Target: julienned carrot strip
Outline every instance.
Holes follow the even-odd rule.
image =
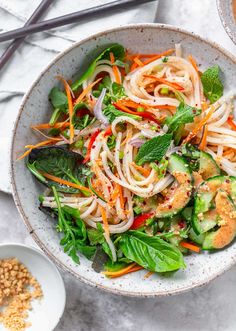
[[[110,54],[110,58],[112,65],[113,72],[116,80],[116,83],[121,84],[121,79],[119,74],[119,70],[117,66],[115,64],[114,66],[115,60],[115,58],[113,53],[111,52]]]
[[[78,97],[75,102],[75,105],[81,102],[86,95],[99,81],[101,81],[102,78],[100,78],[98,79],[92,83],[88,85]]]
[[[79,190],[84,191],[91,193],[93,193],[88,188],[78,184],[74,183],[68,181],[55,176],[44,172],[41,172],[41,173],[45,178],[50,179],[60,184],[68,186],[79,189]]]
[[[140,57],[135,57],[133,61],[140,67],[144,66],[143,62],[138,58]]]
[[[135,169],[137,169],[142,175],[143,173],[143,175],[148,177],[149,176],[151,171],[147,169],[146,169],[143,167],[138,165],[134,162],[130,163],[133,164],[131,165],[135,167]]]
[[[199,148],[200,150],[204,150],[206,147],[207,142],[208,126],[205,124],[202,138],[201,141],[200,145],[199,143]]]
[[[142,63],[145,65],[146,65],[162,57],[170,55],[174,52],[174,49],[170,49],[168,50],[163,52],[152,57],[151,57],[147,60]]]
[[[131,72],[135,70],[138,66],[136,62],[135,62],[131,65],[130,72]]]
[[[69,123],[67,122],[59,122],[57,123],[53,124],[55,125],[51,125],[48,123],[44,123],[36,125],[31,126],[32,129],[51,129],[55,128],[56,129],[69,127]]]
[[[59,76],[56,77],[63,82],[64,88],[66,92],[68,103],[69,120],[70,136],[70,144],[72,144],[74,139],[74,133],[73,116],[73,103],[72,98],[71,89],[68,83],[63,77]]]
[[[22,155],[17,159],[17,161],[22,159],[28,155],[33,149],[47,145],[54,143],[55,143],[55,141],[51,139],[44,141],[39,143],[35,145],[26,145],[25,147],[30,149],[28,150]]]
[[[188,135],[183,141],[182,144],[186,144],[187,143],[194,138],[200,129],[205,125],[212,115],[215,109],[212,105],[211,108],[207,114],[199,123]]]
[[[159,120],[158,120],[153,116],[154,115],[146,111],[142,112],[133,111],[129,109],[129,108],[125,106],[121,103],[120,104],[119,99],[117,102],[113,103],[114,106],[119,109],[127,113],[132,114],[138,116],[142,116],[140,117],[146,118],[157,123],[158,124],[160,123]]]
[[[99,207],[101,212],[104,228],[105,234],[108,236],[110,236],[109,226],[108,224],[106,212],[105,208],[103,208],[100,204]]]
[[[231,116],[229,116],[227,120],[227,122],[233,130],[236,130],[236,124],[233,120],[233,117]]]
[[[144,58],[152,58],[156,57],[160,58],[164,56],[166,56],[171,54],[176,50],[172,49],[170,49],[163,52],[159,53],[143,54],[145,53],[135,54],[127,54],[127,59],[134,59],[135,57]]]
[[[123,195],[122,188],[119,184],[117,184],[119,195],[119,197],[121,209],[124,209],[124,204],[125,204]]]
[[[189,62],[190,62],[196,71],[199,76],[199,71],[196,61],[192,56],[191,53],[188,57]]]
[[[183,241],[180,243],[181,246],[188,249],[198,253],[200,252],[200,247],[197,246],[193,244]]]
[[[170,82],[165,79],[157,77],[153,75],[144,75],[144,77],[151,78],[160,83],[165,84],[179,91],[183,91],[185,89],[182,86],[177,83],[173,82]]]
[[[144,275],[145,280],[146,279],[153,275],[155,273],[151,271],[150,271],[148,272]]]
[[[144,268],[140,266],[135,263],[133,263],[128,266],[120,270],[116,271],[107,271],[101,272],[105,275],[109,277],[114,278],[122,276],[129,273],[137,271],[142,269]]]

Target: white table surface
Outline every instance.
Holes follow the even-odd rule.
[[[76,280],[69,275],[62,272],[65,282],[67,294],[67,302],[64,316],[55,331],[103,331],[110,330],[114,331],[125,330],[149,331],[156,330],[161,331],[184,330],[225,331],[236,330],[236,266],[229,271],[208,285],[178,296],[152,299],[145,299],[118,297],[90,287]],[[176,25],[198,33],[202,36],[216,41],[236,55],[236,47],[232,43],[223,29],[216,8],[215,0],[161,0],[156,21]],[[11,196],[0,192],[0,242],[20,242],[28,244],[34,244],[19,216]]]

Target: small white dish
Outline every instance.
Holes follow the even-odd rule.
[[[28,268],[31,273],[38,281],[42,288],[43,294],[43,298],[41,299],[32,301],[32,305],[33,309],[29,312],[29,318],[28,320],[32,325],[25,330],[30,331],[52,331],[58,323],[64,311],[66,298],[66,294],[64,284],[61,275],[53,263],[42,253],[37,249],[20,244],[11,244],[0,244],[0,259],[10,258],[15,257]],[[1,324],[0,326],[0,331],[6,330]]]

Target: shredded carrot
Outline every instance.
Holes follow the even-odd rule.
[[[69,127],[69,123],[67,122],[59,122],[57,123],[53,124],[55,125],[51,125],[48,123],[44,123],[36,125],[31,126],[32,129],[50,129],[54,128],[56,129]]]
[[[189,61],[192,65],[196,71],[199,77],[199,71],[196,61],[192,56],[193,55],[189,55],[188,58]]]
[[[236,130],[236,124],[233,120],[233,117],[231,116],[229,116],[227,120],[227,122],[233,130]]]
[[[138,54],[127,54],[127,59],[131,59],[131,60],[135,58],[135,57],[146,58],[152,58],[156,57],[160,58],[164,56],[167,56],[171,54],[175,51],[174,49],[170,49],[163,52],[159,53],[146,54],[142,53]]]
[[[112,65],[113,72],[116,80],[116,83],[121,84],[121,79],[119,74],[119,70],[117,66],[115,64],[114,66],[115,60],[115,58],[113,53],[111,52],[110,54],[110,58]]]
[[[181,246],[188,249],[198,253],[200,252],[200,247],[197,246],[193,244],[183,241],[180,243]]]
[[[144,66],[143,62],[138,58],[140,57],[135,57],[133,61],[140,67]]]
[[[206,148],[207,142],[208,127],[205,123],[205,125],[203,129],[203,135],[201,141],[200,145],[199,143],[199,148],[200,150],[204,150]]]
[[[17,161],[22,159],[28,155],[33,149],[47,145],[49,145],[53,143],[54,145],[55,141],[55,140],[50,139],[39,143],[35,145],[26,145],[25,148],[29,148],[29,150],[28,150],[22,155],[18,158],[17,157]]]
[[[123,210],[124,208],[125,203],[123,194],[122,189],[122,188],[118,183],[117,185],[119,193],[120,205]]]
[[[68,83],[63,77],[59,76],[56,77],[63,82],[64,88],[66,92],[68,103],[69,120],[70,134],[70,144],[72,144],[74,139],[74,133],[73,116],[73,103],[72,98],[71,89]]]
[[[131,65],[130,72],[131,72],[135,70],[138,66],[136,62],[135,62]]]
[[[81,102],[86,95],[87,94],[88,94],[93,87],[100,81],[101,81],[102,78],[100,78],[98,79],[92,83],[88,85],[78,97],[75,102],[75,105]]]
[[[211,108],[208,113],[199,123],[188,135],[183,141],[182,144],[186,144],[187,143],[194,138],[201,128],[205,125],[212,115],[215,109],[212,105]]]
[[[149,176],[151,171],[150,170],[138,165],[134,162],[130,163],[133,164],[131,165],[135,167],[134,168],[138,170],[141,174],[148,177]]]
[[[68,186],[79,189],[79,190],[84,191],[91,193],[93,193],[88,188],[83,186],[79,184],[73,183],[68,181],[55,176],[44,172],[41,172],[41,173],[45,178],[50,179],[60,184]]]
[[[235,152],[234,149],[230,148],[224,152],[223,155],[226,156],[232,154],[236,153]]]
[[[104,228],[104,230],[107,236],[110,236],[110,234],[108,222],[105,208],[103,208],[100,204],[99,207],[101,212]]]
[[[148,106],[140,104],[133,101],[129,99],[121,99],[120,98],[119,103],[124,105],[124,106],[136,109],[139,107],[143,107],[145,108]]]
[[[204,101],[201,103],[201,107],[202,111],[205,111],[209,106],[206,101]]]
[[[177,83],[173,82],[170,82],[165,79],[157,77],[153,75],[144,75],[144,77],[149,78],[151,78],[158,82],[169,86],[179,91],[183,91],[185,89],[182,86]]]
[[[162,57],[170,55],[174,52],[174,49],[170,49],[168,50],[163,52],[159,54],[155,55],[151,57],[147,60],[142,63],[145,65],[146,65]],[[147,59],[147,56],[146,57]]]
[[[119,194],[119,189],[118,184],[116,184],[114,189],[111,195],[111,199],[110,204],[114,204],[115,203],[117,198],[118,198]]]
[[[140,266],[135,263],[133,263],[128,266],[120,270],[116,271],[107,271],[101,272],[105,275],[109,277],[114,278],[122,276],[129,273],[137,271],[142,269],[144,268]]]
[[[151,271],[150,271],[148,272],[144,275],[145,280],[146,279],[153,275],[155,273]]]

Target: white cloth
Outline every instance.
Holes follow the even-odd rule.
[[[131,23],[154,22],[155,18],[158,1],[146,4],[139,5],[137,0],[137,6],[131,9],[117,12],[112,15],[108,15],[95,19],[83,21],[78,23],[41,33],[28,37],[4,68],[0,74],[0,190],[11,192],[9,171],[10,163],[10,149],[11,135],[15,119],[17,115],[22,98],[25,93],[44,67],[60,52],[70,46],[73,42],[78,41],[90,35],[112,27]],[[0,0],[0,33],[17,28],[21,27],[39,4],[41,0]],[[63,15],[94,6],[113,1],[114,0],[75,0],[71,1],[55,0],[42,19],[47,19]],[[0,43],[0,56],[8,44],[10,43]]]

